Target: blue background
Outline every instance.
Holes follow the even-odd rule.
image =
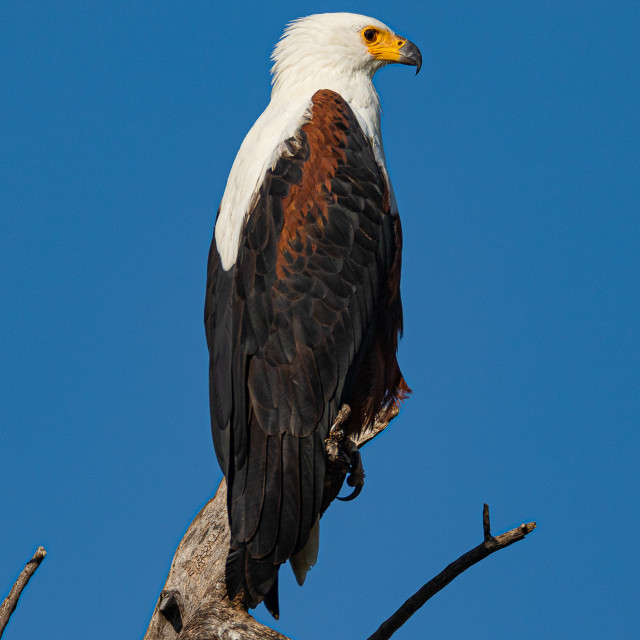
[[[414,393],[392,428],[364,449],[367,486],[356,503],[334,505],[323,520],[320,561],[300,590],[286,567],[281,573],[281,631],[300,640],[367,637],[404,599],[456,557],[481,541],[481,503],[490,503],[494,534],[534,519],[540,526],[528,539],[480,563],[438,594],[394,638],[593,638],[634,636],[638,629],[640,406],[638,337],[640,252],[639,191],[640,5],[636,2],[479,1],[333,2],[216,3],[212,2],[22,2],[0,4],[0,136],[1,428],[0,593],[5,594],[38,544],[50,553],[25,591],[5,635],[8,640],[142,637],[180,538],[221,479],[208,432],[207,354],[202,323],[206,260],[214,217],[236,149],[269,98],[269,54],[288,19],[320,11],[349,10],[375,16],[420,45],[425,59],[422,74],[395,65],[378,74],[385,145],[405,230],[403,284],[406,324],[399,360]],[[270,623],[262,606],[256,616]]]

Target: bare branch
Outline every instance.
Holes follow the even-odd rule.
[[[440,573],[427,583],[405,602],[402,606],[373,633],[367,640],[387,640],[396,631],[419,609],[432,597],[468,568],[495,552],[523,539],[528,534],[536,528],[536,522],[524,524],[496,537],[491,536],[490,530],[489,509],[485,503],[483,513],[483,519],[484,541],[449,565]]]
[[[8,595],[0,607],[0,637],[1,637],[8,622],[17,605],[19,599],[22,592],[42,561],[45,557],[47,552],[41,545],[37,549],[32,559],[28,562],[16,581]]]
[[[483,528],[484,538],[485,542],[489,541],[492,537],[490,529],[490,524],[489,507],[487,503],[484,503],[483,510]]]

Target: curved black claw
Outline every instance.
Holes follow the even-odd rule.
[[[354,487],[354,491],[350,495],[343,497],[336,496],[339,501],[350,501],[356,499],[361,492],[364,485],[364,480],[365,476],[360,451],[352,441],[348,440],[342,444],[350,455],[350,463],[349,474],[347,480],[349,486]]]
[[[363,488],[364,484],[358,484],[354,489],[352,493],[344,497],[337,496],[337,498],[335,499],[346,502],[347,501],[351,501],[357,498],[361,492]]]

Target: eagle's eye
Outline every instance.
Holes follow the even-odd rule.
[[[375,42],[378,36],[378,32],[376,28],[368,27],[362,33],[363,38],[367,43],[371,44]]]

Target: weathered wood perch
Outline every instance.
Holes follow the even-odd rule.
[[[261,624],[251,616],[240,601],[229,601],[226,595],[224,575],[226,557],[230,538],[226,508],[226,485],[223,479],[214,496],[196,516],[179,545],[174,557],[170,571],[143,640],[289,640],[287,637]],[[491,553],[522,539],[536,527],[535,523],[527,524],[494,538],[490,532],[488,508],[485,504],[483,523],[484,541],[480,545],[462,556],[424,586],[376,631],[368,640],[385,640],[431,597],[462,572]],[[361,447],[381,432],[398,413],[398,409],[393,407],[384,415],[378,416],[372,428],[362,434],[356,444]]]
[[[21,594],[24,589],[44,558],[46,557],[47,553],[44,547],[40,546],[20,574],[7,597],[5,599],[0,607],[0,637],[2,636],[5,628],[8,623],[10,618],[16,607]]]

